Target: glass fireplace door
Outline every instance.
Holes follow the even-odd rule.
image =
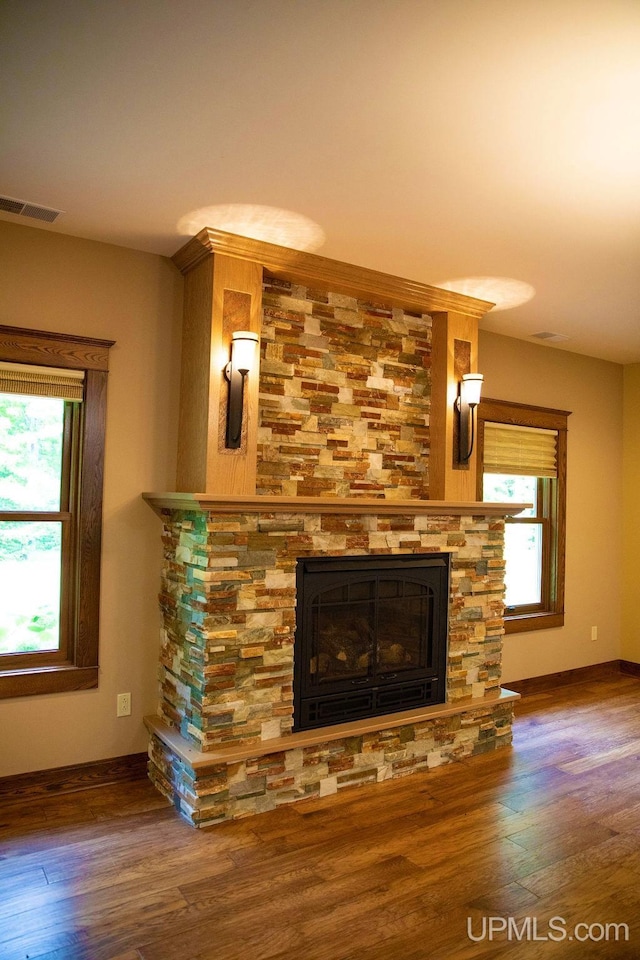
[[[409,708],[420,703],[443,702],[447,636],[448,606],[448,554],[322,558],[299,561],[294,682],[294,704],[297,728]]]

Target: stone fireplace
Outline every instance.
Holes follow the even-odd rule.
[[[312,796],[327,796],[349,786],[401,776],[510,743],[514,694],[501,689],[504,516],[523,506],[474,502],[474,467],[455,463],[449,383],[460,371],[458,344],[474,333],[469,313],[480,309],[477,301],[265,244],[205,231],[174,258],[187,275],[179,488],[186,492],[144,495],[163,520],[161,695],[157,717],[150,717],[150,777],[186,819],[198,827],[260,812]],[[261,334],[261,372],[247,386],[248,405],[240,451],[223,448],[224,397],[214,337],[242,327]],[[305,622],[317,627],[308,653],[294,655],[295,640]],[[319,578],[311,589],[302,585],[304,571]],[[349,616],[341,612],[349,597],[357,605]],[[308,592],[316,602],[315,612],[304,611]],[[474,341],[461,355],[474,358]]]

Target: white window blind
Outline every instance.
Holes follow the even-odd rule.
[[[539,428],[525,427],[486,421],[484,427],[484,472],[544,477],[557,477],[557,431]]]
[[[13,393],[32,396],[52,397],[74,402],[79,402],[83,401],[84,379],[84,370],[66,369],[0,361],[0,393]]]

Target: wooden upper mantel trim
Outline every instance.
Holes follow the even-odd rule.
[[[167,492],[163,493],[142,493],[143,497],[159,515],[164,510],[181,510],[211,512],[227,514],[244,513],[331,514],[394,516],[420,515],[449,516],[467,515],[474,516],[512,516],[531,506],[526,503],[504,503],[473,501],[459,502],[428,500],[361,498],[283,497],[260,495],[249,496],[215,495],[216,494]]]
[[[184,275],[212,254],[219,254],[260,263],[272,276],[300,283],[324,286],[333,292],[345,294],[369,301],[376,300],[395,306],[425,314],[436,312],[453,312],[477,319],[482,318],[495,304],[415,281],[408,280],[370,269],[277,245],[244,237],[207,227],[202,230],[173,255],[172,260]]]

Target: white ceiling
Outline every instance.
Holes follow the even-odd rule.
[[[184,243],[176,224],[188,212],[213,204],[263,204],[299,212],[319,224],[327,235],[320,254],[432,284],[459,277],[485,275],[515,278],[535,286],[536,296],[526,305],[486,316],[482,328],[525,339],[543,330],[571,337],[559,347],[619,362],[640,362],[640,0],[2,0],[0,7],[0,194],[66,211],[55,223],[41,228],[170,255]],[[1,218],[37,227],[36,221],[1,213]]]

